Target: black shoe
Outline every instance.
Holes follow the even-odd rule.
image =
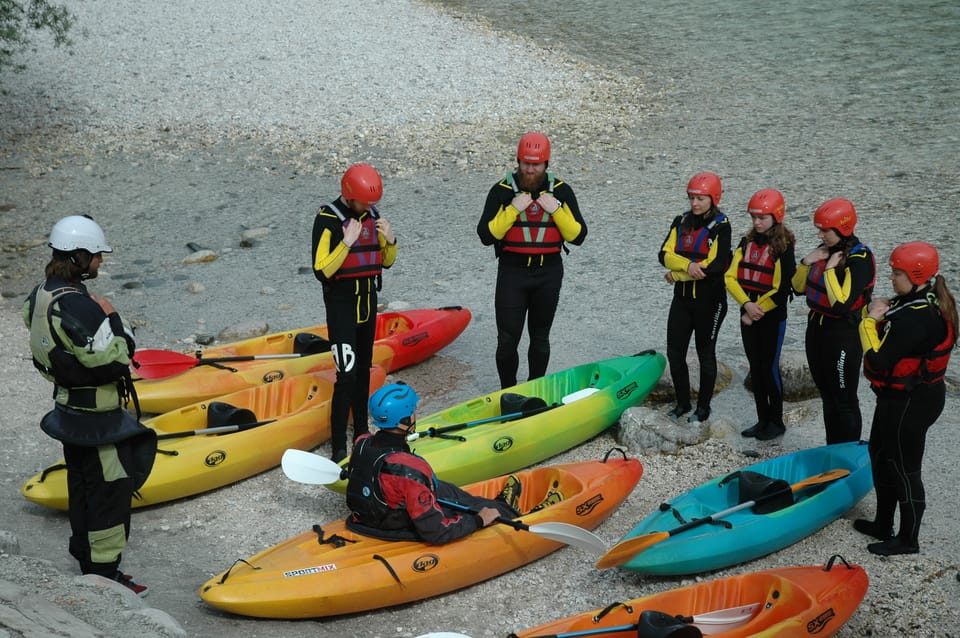
[[[757,433],[766,427],[766,422],[758,421],[757,423],[750,427],[743,430],[740,434],[744,437],[755,437]]]
[[[118,571],[114,578],[117,582],[126,587],[135,594],[140,597],[145,597],[148,592],[147,586],[141,585],[134,582],[131,577]]]
[[[336,463],[338,463],[347,458],[347,453],[345,449],[334,449],[331,455],[331,460]]]
[[[768,422],[763,429],[762,429],[755,434],[755,438],[759,441],[768,441],[782,436],[785,432],[785,426],[781,423],[776,423]]]
[[[709,417],[711,412],[709,408],[702,408],[698,407],[691,416],[687,418],[688,423],[694,424],[696,423],[705,422]]]
[[[886,527],[876,522],[865,519],[856,519],[853,524],[854,529],[862,534],[867,535],[880,541],[886,541],[893,537],[893,531],[892,527]]]
[[[681,404],[677,404],[674,408],[667,413],[667,415],[672,421],[677,422],[681,416],[691,411],[691,406],[688,404],[685,405]]]
[[[870,552],[877,555],[886,556],[906,554],[916,554],[920,551],[918,544],[906,544],[897,537],[893,537],[885,541],[870,544],[866,547]]]

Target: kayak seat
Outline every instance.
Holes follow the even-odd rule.
[[[637,638],[702,638],[703,634],[700,629],[664,612],[645,610],[640,614],[637,625]]]
[[[720,486],[736,478],[739,480],[738,487],[739,504],[752,501],[756,503],[752,508],[753,512],[757,514],[765,514],[774,512],[793,505],[794,501],[792,491],[789,483],[782,479],[775,479],[753,471],[742,470],[733,473],[722,480]]]
[[[500,415],[512,414],[518,412],[526,412],[547,407],[546,401],[539,397],[528,397],[521,394],[508,392],[501,394],[500,400]],[[523,418],[519,416],[517,418]]]
[[[294,338],[293,350],[294,354],[317,354],[331,351],[331,343],[327,339],[311,333],[298,333]]]
[[[258,420],[255,414],[249,409],[236,407],[224,402],[217,401],[213,401],[209,403],[207,411],[207,427],[216,427],[230,425],[242,425],[256,422]]]

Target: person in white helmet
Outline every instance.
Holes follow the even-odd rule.
[[[69,552],[78,561],[82,574],[96,574],[119,582],[141,597],[148,589],[120,571],[120,560],[130,532],[132,496],[150,474],[156,451],[156,433],[140,424],[138,417],[123,409],[134,395],[129,366],[135,347],[132,330],[123,322],[110,300],[93,295],[83,282],[97,277],[105,253],[112,252],[99,225],[87,216],[71,216],[62,219],[53,227],[48,244],[54,251],[45,271],[45,281],[33,289],[23,305],[23,319],[29,330],[34,365],[54,386],[54,408],[41,419],[41,430],[62,443],[66,466],[71,530]]]

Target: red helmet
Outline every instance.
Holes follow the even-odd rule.
[[[522,136],[518,144],[517,157],[518,161],[535,164],[548,162],[550,158],[550,143],[548,138],[543,133],[531,132]]]
[[[939,257],[938,252],[934,246],[925,242],[916,241],[902,244],[895,248],[889,257],[889,264],[892,269],[903,271],[914,285],[922,285],[939,273]]]
[[[373,166],[363,163],[358,163],[349,167],[342,177],[341,182],[341,193],[343,198],[349,200],[355,200],[364,204],[374,204],[382,198],[383,188],[381,177]]]
[[[690,180],[687,186],[687,194],[702,195],[710,195],[714,207],[719,205],[722,193],[722,187],[720,178],[716,174],[709,172],[702,172],[693,176]]]
[[[833,229],[846,238],[853,234],[857,221],[857,216],[853,203],[843,198],[836,198],[827,201],[818,208],[814,215],[814,225],[820,230]]]
[[[764,189],[755,193],[748,202],[748,213],[751,215],[772,215],[777,223],[782,223],[785,215],[785,202],[782,194],[777,189]]]

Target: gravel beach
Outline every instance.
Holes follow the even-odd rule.
[[[672,217],[683,210],[685,181],[698,170],[716,170],[724,179],[724,203],[738,236],[748,229],[743,209],[754,190],[771,186],[783,189],[800,250],[813,248],[812,210],[828,197],[847,196],[858,205],[861,238],[878,253],[878,293],[890,293],[886,255],[905,239],[929,239],[942,247],[944,276],[960,291],[956,222],[960,87],[929,69],[944,63],[960,28],[956,6],[932,3],[926,10],[947,36],[942,45],[912,56],[912,42],[872,37],[859,20],[846,25],[852,45],[842,52],[871,71],[860,106],[832,74],[793,76],[787,55],[752,64],[747,56],[721,74],[685,67],[686,46],[629,74],[587,60],[561,38],[527,40],[462,7],[402,0],[382,0],[360,14],[351,5],[324,0],[269,7],[252,1],[135,5],[68,1],[79,18],[72,56],[41,44],[25,73],[0,77],[0,340],[0,370],[10,382],[1,390],[0,443],[6,451],[0,471],[0,636],[304,636],[407,638],[431,631],[461,631],[477,638],[499,636],[564,615],[692,582],[594,569],[592,559],[571,547],[492,581],[419,603],[348,617],[298,622],[259,621],[225,615],[198,602],[197,587],[233,562],[314,525],[346,515],[342,500],[331,492],[289,482],[278,469],[209,494],[136,513],[123,569],[151,587],[146,602],[81,580],[66,549],[67,517],[29,503],[18,494],[22,481],[60,456],[59,444],[41,434],[37,423],[50,406],[50,388],[32,366],[19,308],[47,261],[46,235],[57,218],[87,212],[101,222],[114,249],[92,287],[137,325],[139,346],[190,350],[197,341],[234,326],[257,322],[278,330],[323,322],[320,288],[309,271],[309,235],[314,211],[337,194],[339,173],[356,160],[374,163],[385,174],[384,210],[401,241],[397,265],[384,276],[383,302],[394,308],[466,305],[475,319],[458,341],[430,360],[394,376],[417,387],[425,414],[495,388],[493,295],[496,261],[473,233],[487,190],[511,165],[517,138],[526,130],[544,130],[554,143],[553,170],[574,187],[590,229],[587,241],[565,258],[567,274],[553,336],[552,370],[648,348],[664,351],[669,294],[655,256]],[[956,506],[959,395],[952,379],[945,412],[929,435],[924,470],[928,504],[918,556],[882,558],[871,555],[850,521],[873,513],[872,495],[831,526],[779,553],[696,580],[784,565],[822,563],[835,553],[866,568],[872,583],[862,606],[837,636],[960,636],[960,518]],[[596,532],[611,545],[665,498],[750,462],[824,443],[819,400],[787,403],[787,435],[771,444],[747,442],[736,434],[754,416],[738,329],[728,316],[718,350],[733,379],[714,399],[711,438],[673,454],[641,455],[645,474],[623,507]],[[597,458],[619,442],[617,427],[554,461]],[[786,351],[803,355],[803,301],[792,302]],[[768,75],[789,77],[791,98],[756,87]],[[866,425],[875,401],[863,381],[860,392]],[[215,261],[188,263],[196,247],[214,251]],[[709,96],[709,108],[695,108],[696,95]],[[666,410],[667,404],[648,403],[638,410]]]

